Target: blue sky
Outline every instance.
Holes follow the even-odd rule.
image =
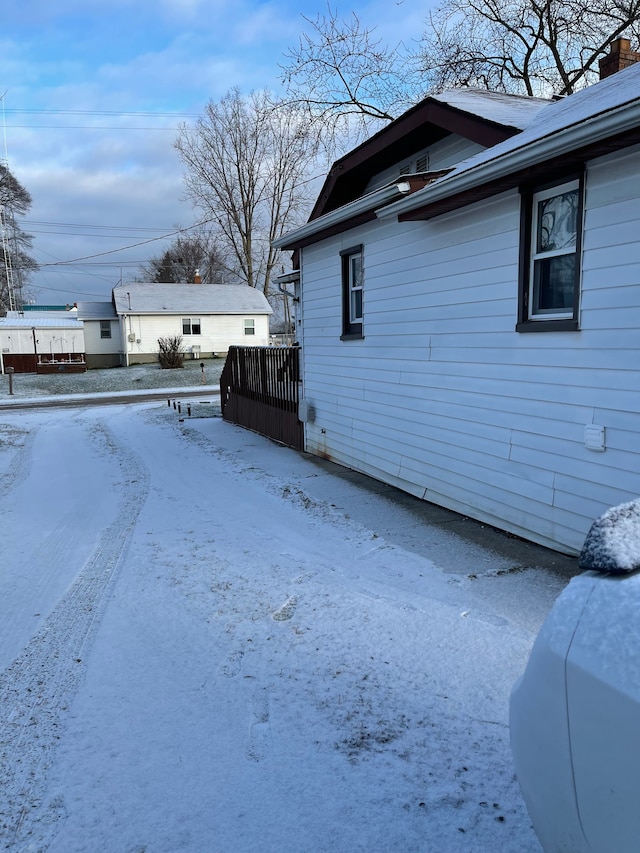
[[[276,90],[283,53],[297,42],[305,24],[302,14],[312,18],[326,11],[326,3],[307,0],[234,0],[55,0],[4,0],[0,36],[0,93],[4,109],[4,138],[0,155],[33,197],[33,206],[21,226],[35,237],[33,255],[42,266],[32,279],[32,294],[38,304],[53,304],[108,297],[121,275],[125,280],[137,274],[137,264],[162,251],[163,240],[126,250],[122,248],[191,225],[199,216],[182,197],[182,165],[173,147],[178,123],[194,121],[211,99],[216,100],[236,85],[243,92],[266,87]],[[336,7],[344,17],[353,11],[392,42],[419,36],[429,3],[419,0],[375,0]],[[115,249],[119,252],[71,264],[66,262]]]

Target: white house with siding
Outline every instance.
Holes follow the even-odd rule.
[[[609,507],[638,497],[640,490],[640,64],[632,65],[576,94],[551,102],[473,91],[457,91],[426,99],[333,166],[308,223],[275,242],[277,248],[294,250],[300,277],[298,331],[302,352],[306,449],[438,504],[569,554],[580,550],[591,523]]]
[[[120,334],[120,323],[112,302],[102,301],[78,301],[69,310],[69,314],[74,315],[83,322],[86,354],[87,369],[116,367],[123,364],[124,347]]]
[[[267,346],[269,342],[269,316],[273,310],[262,292],[246,285],[202,284],[127,283],[113,289],[113,302],[119,321],[126,365],[158,361],[158,338],[181,336],[187,358],[206,358],[226,354],[230,346]]]

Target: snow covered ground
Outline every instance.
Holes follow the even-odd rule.
[[[181,421],[166,403],[122,404],[105,407],[0,412],[0,847],[20,853],[424,853],[541,853],[514,778],[507,725],[509,692],[524,667],[535,633],[567,580],[458,536],[447,524],[425,525],[403,502],[332,473],[330,467],[212,417]]]
[[[91,370],[79,374],[63,373],[46,375],[30,374],[15,374],[12,383],[13,395],[9,394],[10,387],[8,374],[0,375],[0,403],[17,402],[24,398],[32,398],[78,394],[115,393],[145,389],[200,388],[204,385],[218,388],[220,374],[224,365],[224,358],[202,360],[186,360],[182,369],[161,369],[158,364],[140,365],[118,368]],[[199,366],[204,363],[204,370]]]

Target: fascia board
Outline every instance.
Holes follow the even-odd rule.
[[[406,193],[411,188],[407,182],[399,181],[393,184],[383,187],[352,202],[313,220],[305,225],[278,238],[271,243],[275,249],[295,248],[296,244],[330,227],[341,223],[358,215],[374,209],[386,201],[395,197],[400,193]]]

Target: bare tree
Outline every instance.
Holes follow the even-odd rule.
[[[162,255],[152,258],[140,267],[140,273],[138,277],[141,281],[165,283],[193,282],[197,269],[205,283],[224,283],[230,280],[231,276],[222,252],[219,248],[212,232],[201,228],[194,233],[181,235],[175,238]]]
[[[313,168],[318,147],[317,131],[302,112],[290,104],[274,103],[268,92],[255,92],[245,99],[235,88],[217,103],[210,102],[203,117],[193,126],[181,126],[175,145],[186,168],[185,183],[187,196],[216,227],[216,240],[240,280],[269,294],[271,276],[279,254],[271,242],[287,230],[305,220],[311,201],[308,178]]]
[[[26,214],[31,206],[32,200],[30,195],[6,166],[0,164],[0,260],[0,311],[4,313],[14,304],[18,307],[22,305],[30,274],[37,266],[36,262],[29,254],[32,245],[33,237],[22,230],[16,220],[16,216]],[[13,290],[13,300],[9,295]]]
[[[509,0],[444,0],[431,15],[422,42],[422,66],[432,89],[439,90],[460,84],[531,95],[569,94],[597,79],[598,60],[606,54],[612,41],[624,34],[638,42],[640,38],[640,0]]]
[[[420,82],[412,72],[414,62],[401,43],[392,48],[375,36],[375,27],[365,27],[355,13],[345,20],[340,19],[328,3],[326,13],[312,18],[302,16],[310,29],[300,37],[298,45],[284,54],[289,63],[283,65],[281,78],[287,90],[287,99],[308,109],[312,114],[333,127],[346,116],[357,116],[365,128],[392,120],[421,96]]]
[[[533,95],[568,94],[594,80],[600,58],[606,54],[612,41],[623,35],[640,44],[640,0],[443,0],[430,16],[421,41],[412,52],[403,45],[390,46],[376,36],[375,27],[365,27],[355,15],[343,21],[328,6],[328,14],[305,20],[311,29],[302,36],[297,47],[289,51],[282,75],[288,99],[331,121],[355,115],[371,129],[371,121],[388,122],[427,93],[463,85]]]

